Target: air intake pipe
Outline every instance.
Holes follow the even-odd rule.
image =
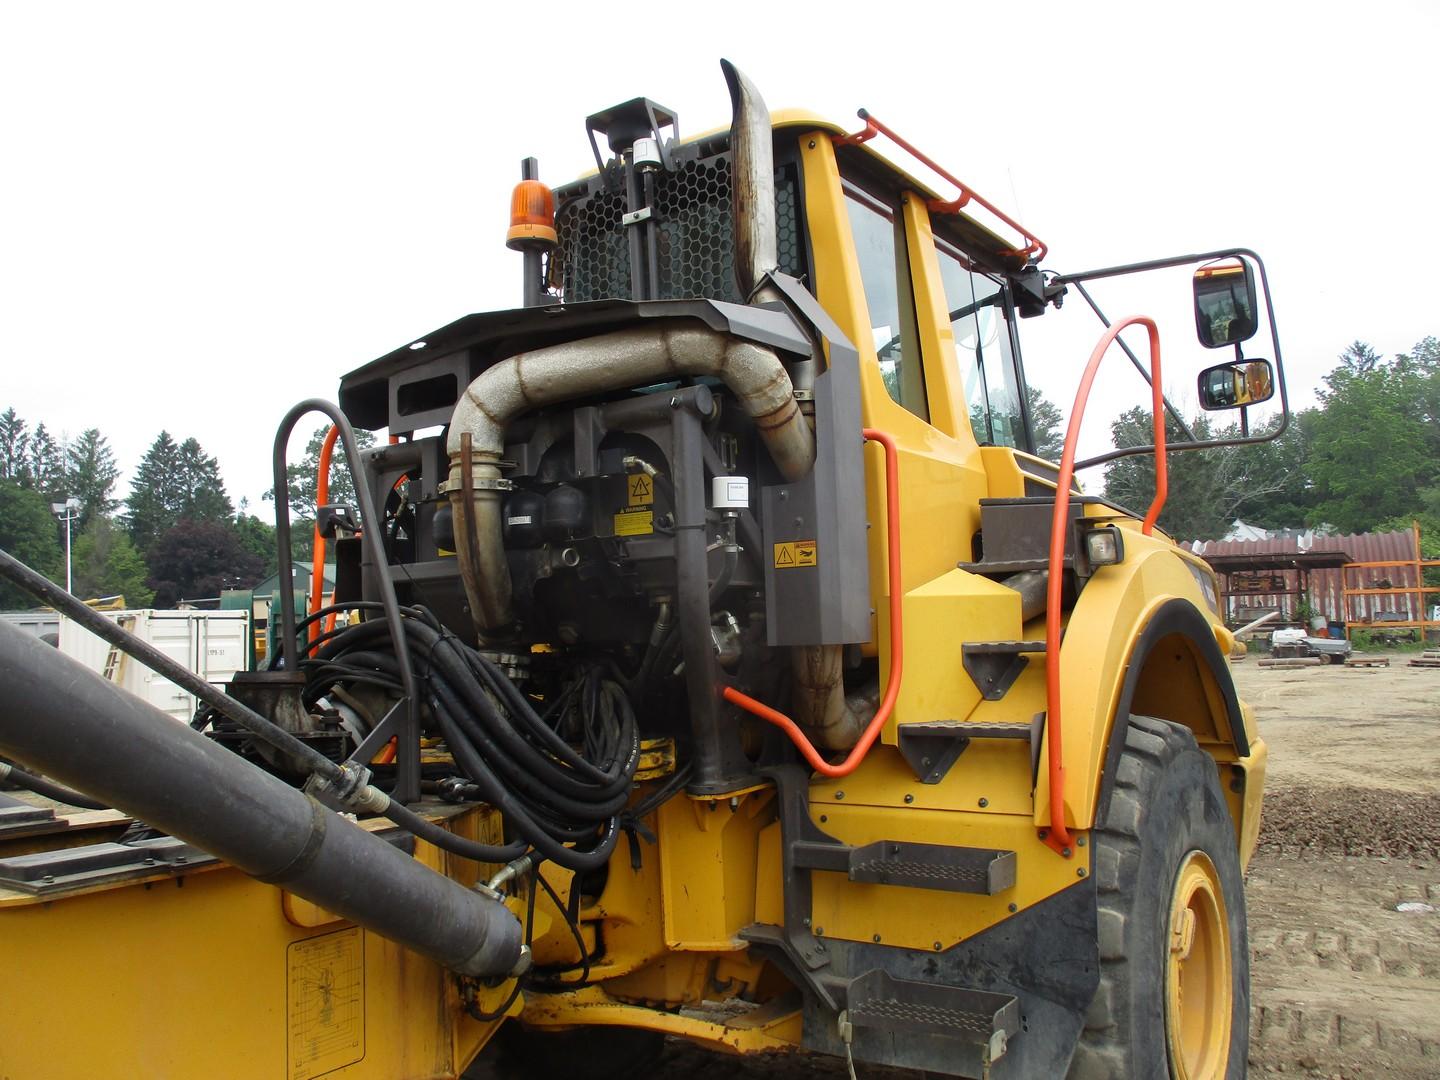
[[[453,508],[460,568],[471,610],[483,636],[503,637],[512,621],[511,584],[503,547],[500,470],[506,425],[524,412],[547,405],[688,376],[716,376],[732,390],[754,422],[778,468],[788,481],[800,479],[814,466],[815,438],[794,399],[792,382],[774,350],[693,324],[663,327],[624,330],[518,354],[488,368],[469,385],[452,415],[447,441],[450,468],[446,492]],[[466,488],[471,493],[467,512]]]
[[[0,670],[6,673],[6,703],[0,710],[0,752],[227,861],[250,876],[287,889],[336,914],[426,956],[455,973],[496,978],[514,972],[522,956],[522,932],[517,918],[503,905],[429,869],[383,839],[334,814],[309,797],[259,769],[33,637],[8,624],[0,623]]]

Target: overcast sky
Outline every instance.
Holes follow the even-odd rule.
[[[340,374],[469,312],[519,304],[519,256],[503,248],[509,193],[523,155],[538,156],[544,179],[557,184],[590,166],[585,115],[642,93],[676,110],[690,133],[728,123],[728,100],[716,59],[733,58],[774,106],[806,106],[850,124],[859,105],[885,119],[1049,242],[1048,267],[1063,271],[1239,244],[1257,248],[1269,265],[1293,396],[1304,406],[1337,354],[1356,337],[1391,355],[1440,330],[1440,308],[1428,291],[1430,250],[1440,237],[1435,160],[1438,4],[829,4],[810,17],[779,4],[613,6],[587,5],[192,3],[9,3],[0,8],[0,206],[0,405],[71,435],[94,425],[108,435],[128,476],[159,429],[196,438],[219,459],[231,494],[261,512],[274,427],[288,406],[306,395],[334,397]],[[1097,326],[1071,337],[1043,327],[1050,318],[1023,325],[1031,378],[1066,409]],[[1181,281],[1166,334],[1169,387],[1193,402],[1193,375],[1206,360],[1185,323]],[[1089,448],[1101,449],[1112,412],[1141,398],[1138,378],[1116,357],[1087,419]],[[1113,317],[1140,309],[1113,287],[1101,300]]]

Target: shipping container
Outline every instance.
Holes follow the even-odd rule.
[[[145,610],[106,612],[105,616],[212,684],[222,687],[238,671],[246,670],[250,619],[247,611]],[[180,721],[188,722],[195,711],[195,697],[68,618],[60,617],[59,644],[61,651]]]
[[[0,612],[0,618],[28,634],[54,642],[54,636],[59,632],[59,616],[54,610],[36,610],[34,611]]]

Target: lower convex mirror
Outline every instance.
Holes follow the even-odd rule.
[[[1272,367],[1268,360],[1250,360],[1241,362],[1217,365],[1204,370],[1198,377],[1198,396],[1201,407],[1206,410],[1218,410],[1242,407],[1264,402],[1273,396],[1274,388]]]

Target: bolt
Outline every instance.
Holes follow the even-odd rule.
[[[910,804],[914,802],[914,795],[910,793],[906,793],[904,797],[904,801],[906,804]]]
[[[804,518],[798,515],[793,519],[795,527],[800,527],[804,525]]]
[[[1040,829],[1038,832],[1038,838],[1043,841],[1047,838],[1048,834],[1048,830],[1044,829]]]
[[[822,823],[826,823],[828,820],[828,815],[821,814],[818,820]]]
[[[1077,870],[1077,877],[1083,878],[1087,876],[1087,869],[1084,867],[1078,867]]]
[[[942,944],[939,940],[933,943],[933,949],[938,952],[942,950]]]
[[[143,865],[153,865],[156,860],[152,857],[148,856],[143,859]]]
[[[737,810],[739,805],[739,797],[731,797],[729,801],[730,808],[732,812]]]
[[[816,936],[821,936],[825,933],[823,927],[816,926],[814,932]],[[823,951],[824,946],[820,944],[819,948]]]
[[[881,942],[881,935],[877,933],[872,935],[873,942],[877,944]]]
[[[978,807],[984,808],[988,806],[988,798],[982,797],[978,801]]]
[[[44,874],[42,877],[42,881],[48,883],[53,883],[55,879],[53,875],[49,874]]]
[[[1076,843],[1078,847],[1085,847],[1087,843],[1087,838],[1084,836],[1080,836],[1076,838]]]
[[[922,757],[921,761],[922,767],[928,768],[931,766],[932,762],[930,757]]]
[[[808,928],[811,924],[811,918],[807,916],[802,919],[802,925]]]
[[[1061,852],[1062,856],[1067,858],[1071,857],[1072,851],[1070,847],[1064,847]]]
[[[843,800],[844,796],[844,790],[836,790],[834,793],[834,798],[837,800]]]
[[[1008,903],[1008,911],[1011,913],[1015,913],[1018,909],[1018,905],[1014,902]]]
[[[812,139],[808,143],[808,148],[814,150],[817,145],[816,140]]]

